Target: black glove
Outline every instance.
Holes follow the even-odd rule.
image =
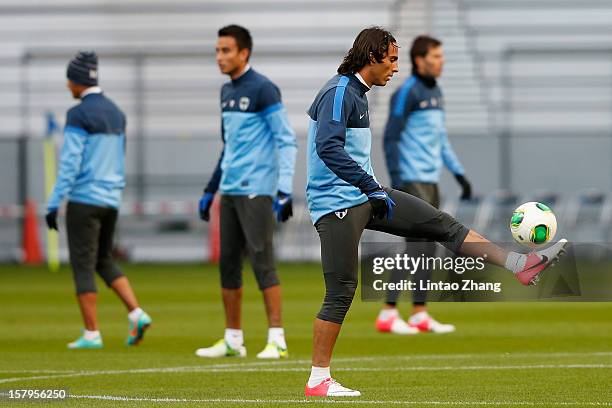
[[[378,189],[368,193],[367,194],[368,199],[372,207],[372,217],[377,218],[381,220],[386,217],[389,221],[392,217],[392,209],[396,204],[386,192],[382,189]]]
[[[204,193],[199,202],[199,210],[200,218],[204,221],[209,221],[210,217],[210,208],[213,202],[214,198],[214,193],[208,192],[204,192]]]
[[[46,222],[49,229],[58,231],[57,218],[58,210],[56,209],[49,209],[45,217]]]
[[[471,185],[467,179],[464,175],[455,175],[455,178],[462,188],[462,193],[460,199],[463,200],[470,200],[472,197],[472,192]]]
[[[284,222],[293,216],[292,201],[291,195],[278,191],[277,196],[274,201],[273,205],[273,209],[279,222]]]

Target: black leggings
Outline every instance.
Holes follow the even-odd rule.
[[[399,190],[414,196],[423,200],[430,204],[436,208],[440,208],[440,201],[438,185],[434,183],[409,182],[402,185]],[[436,243],[427,239],[419,239],[412,237],[406,237],[406,253],[416,255],[422,254],[426,257],[431,257],[435,256],[436,250]],[[425,305],[427,298],[427,291],[422,289],[419,283],[412,292],[412,300],[414,305]],[[415,282],[425,282],[430,279],[432,271],[426,267],[421,267],[412,274],[411,279]],[[399,282],[407,278],[407,271],[400,269],[393,269],[389,282]],[[402,291],[398,290],[389,290],[387,293],[386,304],[395,306]]]
[[[372,209],[369,202],[340,211],[333,212],[322,217],[315,225],[321,241],[321,253],[326,292],[322,307],[317,317],[322,320],[341,324],[352,302],[358,281],[358,248],[362,232],[366,229],[379,231],[403,237],[421,238],[439,242],[454,252],[458,251],[470,230],[448,214],[439,210],[422,200],[404,192],[390,189],[385,189],[397,205],[393,208],[393,217],[389,220],[385,219],[381,220],[372,218]]]

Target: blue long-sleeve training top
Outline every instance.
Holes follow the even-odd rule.
[[[393,187],[397,188],[408,182],[438,183],[440,178],[440,172],[443,163],[454,175],[464,175],[464,169],[456,155],[448,139],[445,124],[444,101],[440,88],[434,81],[430,84],[426,84],[419,76],[413,75],[407,79],[404,83],[393,95],[390,102],[389,117],[386,125],[384,137],[384,150],[388,169]]]
[[[47,209],[57,209],[66,197],[70,201],[104,207],[119,208],[121,200],[122,192],[125,185],[125,139],[126,119],[124,113],[107,97],[98,90],[83,95],[80,103],[70,109],[67,113],[64,135],[64,139],[56,182],[47,204]]]
[[[297,149],[295,134],[289,123],[286,110],[283,105],[278,87],[267,78],[250,68],[239,77],[223,85],[221,92],[221,105],[222,113],[221,134],[224,146],[215,170],[205,190],[214,193],[218,190],[224,195],[260,195],[275,196],[278,191],[288,194],[292,194],[294,169]]]
[[[320,91],[308,111],[310,119],[308,136],[307,199],[312,222],[315,223],[324,215],[361,204],[368,200],[365,193],[378,189],[379,185],[374,175],[370,159],[371,141],[372,136],[369,126],[368,101],[365,95],[369,88],[358,79],[354,74],[344,76],[339,74],[331,78]]]

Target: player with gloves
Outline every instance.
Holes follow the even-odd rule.
[[[145,332],[152,325],[152,319],[140,306],[129,280],[115,263],[113,257],[113,239],[125,182],[125,172],[126,116],[98,85],[98,57],[96,53],[81,51],[69,62],[67,70],[68,87],[72,96],[80,102],[68,111],[64,132],[64,140],[57,179],[47,204],[46,222],[49,229],[58,230],[57,215],[61,203],[67,198],[66,225],[70,263],[76,288],[77,299],[84,323],[83,335],[67,345],[69,349],[103,349],[103,342],[98,323],[97,310],[97,288],[95,277],[96,272],[122,301],[128,310],[129,330],[126,345],[131,346],[139,344]]]
[[[358,282],[358,252],[361,235],[366,228],[403,237],[417,237],[439,242],[454,252],[471,257],[486,256],[487,262],[509,269],[523,285],[534,284],[542,271],[555,262],[564,251],[567,241],[563,239],[546,249],[526,255],[504,250],[463,225],[452,217],[413,195],[381,186],[375,178],[370,157],[371,135],[366,94],[373,85],[384,86],[398,70],[398,44],[388,31],[378,27],[370,27],[360,32],[334,76],[321,89],[308,111],[310,120],[307,147],[308,166],[307,197],[311,218],[320,238],[322,265],[326,291],[322,306],[314,322],[312,364],[311,373],[305,388],[305,396],[342,397],[361,396],[360,392],[341,385],[330,376],[331,356],[343,322],[352,302]]]
[[[199,204],[200,218],[209,221],[212,202],[217,191],[221,192],[220,215],[221,253],[220,260],[221,289],[226,321],[225,336],[210,347],[197,349],[196,355],[202,357],[247,356],[241,326],[242,270],[242,256],[246,248],[265,303],[269,329],[267,345],[256,357],[277,359],[288,356],[281,318],[281,289],[274,263],[273,241],[274,219],[285,223],[293,214],[291,193],[297,147],[294,133],[289,123],[278,87],[267,78],[251,68],[248,63],[252,47],[252,40],[249,31],[239,26],[231,25],[219,29],[216,56],[220,71],[232,79],[221,88],[222,125],[221,130],[224,147],[214,173],[205,190]]]

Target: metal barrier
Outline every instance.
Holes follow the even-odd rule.
[[[519,194],[503,190],[499,190],[469,201],[461,201],[457,199],[444,199],[442,207],[467,226],[476,230],[495,242],[511,242],[512,238],[509,229],[509,223],[513,210],[525,201],[541,201],[550,206],[556,214],[558,222],[557,238],[566,237],[572,242],[600,244],[610,242],[612,225],[612,192],[590,190],[575,194],[561,195],[547,192],[543,190]],[[124,255],[134,261],[168,261],[197,262],[207,260],[209,253],[208,232],[209,224],[199,220],[197,213],[197,202],[197,198],[187,201],[154,201],[142,203],[126,201],[121,207],[117,233],[117,241]],[[320,259],[320,244],[304,201],[297,200],[294,205],[294,217],[285,224],[278,224],[275,236],[277,258],[284,260],[316,261]],[[20,206],[10,205],[0,206],[0,261],[15,261],[18,257],[20,249],[14,238],[19,229],[22,210]],[[392,242],[402,242],[401,238],[373,231],[365,231],[361,241]],[[63,213],[60,213],[61,257],[67,259],[63,223]],[[39,207],[39,229],[44,230],[44,209]],[[588,255],[603,256],[599,252]]]

